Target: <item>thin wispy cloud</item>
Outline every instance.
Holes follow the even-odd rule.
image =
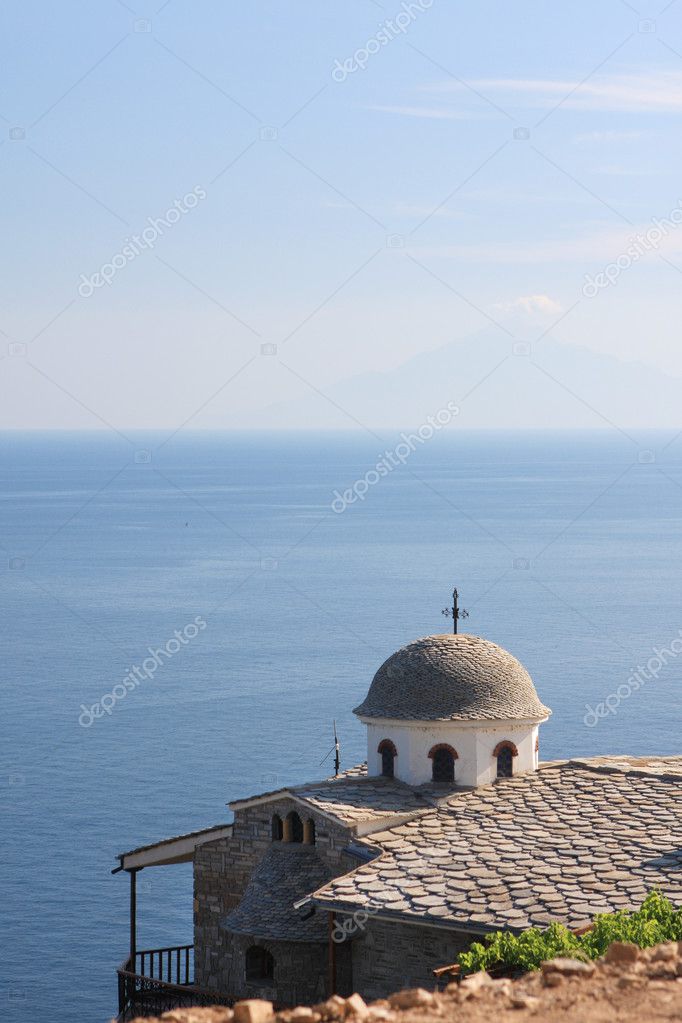
[[[581,83],[579,79],[538,79],[502,78],[480,79],[471,83],[476,89],[498,101],[535,108],[552,108],[560,102],[564,109],[640,113],[678,112],[682,110],[682,72],[674,71],[634,72],[615,75],[596,75]],[[423,87],[423,91],[441,95],[462,94],[466,91],[458,82],[447,82]]]

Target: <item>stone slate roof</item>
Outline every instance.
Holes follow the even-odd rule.
[[[552,712],[540,703],[530,675],[518,660],[498,645],[476,636],[447,634],[430,636],[411,643],[394,653],[376,672],[365,701],[353,711],[359,716],[413,720],[459,720],[544,719]]]
[[[622,756],[606,755],[582,759],[574,759],[573,763],[581,764],[588,767],[599,767],[603,769],[626,771],[635,770],[639,773],[659,775],[663,774],[682,776],[682,757],[678,756],[664,757],[642,756]]]
[[[254,871],[238,907],[231,911],[222,922],[223,927],[233,933],[242,934],[264,939],[276,939],[292,941],[327,941],[327,925],[326,914],[318,912],[304,919],[305,911],[295,911],[293,905],[314,887],[318,887],[330,880],[331,872],[312,846],[276,843],[271,846]]]
[[[326,780],[332,781],[338,778],[364,777],[367,773],[367,762],[365,761],[360,764],[351,767],[340,772],[337,778],[333,776]]]
[[[342,824],[353,825],[365,822],[377,822],[380,826],[382,821],[402,816],[409,817],[431,806],[418,791],[396,780],[379,777],[368,778],[359,774],[349,775],[345,778],[331,779],[326,782],[299,787],[290,791],[314,808],[334,817]]]
[[[587,924],[596,913],[635,908],[652,888],[658,887],[677,904],[682,905],[682,758],[648,759],[639,764],[623,757],[544,764],[537,773],[499,780],[494,786],[456,794],[436,808],[389,830],[372,833],[371,842],[383,850],[376,859],[333,881],[312,895],[314,903],[343,912],[362,910],[405,922],[413,919],[463,930],[523,929],[534,925],[544,927],[555,920],[576,928]]]
[[[315,782],[272,791],[246,799],[230,802],[231,809],[238,810],[254,802],[290,797],[334,818],[341,824],[350,827],[360,824],[374,822],[380,825],[404,816],[408,817],[430,805],[422,793],[397,780],[380,777],[367,777],[366,762],[347,770],[338,776]]]
[[[117,855],[118,860],[126,857],[150,850],[184,839],[188,839],[209,834],[212,832],[222,831],[233,826],[229,823],[224,823],[171,837],[152,843],[147,844]]]

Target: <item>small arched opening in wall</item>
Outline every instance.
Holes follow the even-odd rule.
[[[316,840],[316,833],[315,822],[312,818],[308,818],[303,824],[303,843],[309,845],[314,845]]]
[[[511,778],[513,775],[513,759],[518,756],[518,750],[515,744],[507,739],[499,742],[493,751],[493,756],[497,762],[497,778]]]
[[[284,832],[282,819],[278,814],[274,814],[272,818],[271,827],[271,837],[273,842],[278,841],[282,841]]]
[[[442,743],[435,746],[430,750],[428,755],[432,762],[432,781],[438,783],[454,783],[455,777],[455,760],[458,759],[458,754],[450,745]]]
[[[383,777],[393,778],[395,769],[395,759],[397,755],[397,750],[393,742],[389,739],[384,739],[379,744],[378,749],[381,759],[381,773]]]
[[[247,948],[245,955],[245,975],[247,981],[254,982],[271,981],[274,977],[274,959],[271,953],[264,946],[254,945]]]
[[[284,821],[284,826],[283,833],[285,842],[296,843],[302,843],[304,840],[304,830],[302,820],[297,812],[291,811],[286,817]]]

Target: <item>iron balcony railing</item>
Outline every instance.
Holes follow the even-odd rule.
[[[157,1015],[177,1007],[190,1006],[229,1005],[233,1000],[222,993],[199,988],[194,985],[194,945],[184,945],[137,951],[134,964],[129,957],[118,970],[118,1022],[123,1023],[137,1016]]]

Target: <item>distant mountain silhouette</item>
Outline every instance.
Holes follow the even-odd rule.
[[[612,424],[623,428],[682,427],[682,380],[639,362],[629,362],[572,344],[558,342],[548,337],[525,348],[494,327],[467,338],[419,355],[390,371],[354,376],[324,388],[325,397],[308,391],[299,398],[271,405],[258,413],[257,426],[332,429],[352,427],[354,420],[366,427],[416,427],[452,402],[461,407],[456,422],[459,428],[596,428]]]

